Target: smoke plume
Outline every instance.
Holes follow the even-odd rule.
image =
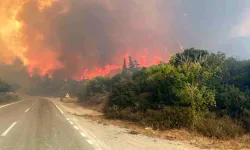
[[[143,1],[135,0],[8,0],[8,2],[0,1],[0,39],[1,61],[5,63],[11,63],[16,58],[20,59],[28,68],[29,74],[38,73],[41,75],[49,74],[49,76],[56,76],[62,78],[73,78],[77,79],[84,78],[90,78],[99,75],[104,75],[108,74],[114,70],[120,69],[122,65],[124,57],[131,56],[139,62],[143,66],[147,66],[159,62],[159,60],[167,61],[171,51],[179,50],[179,46],[177,42],[173,40],[176,33],[170,25],[174,16],[172,10],[174,5],[173,2],[162,0],[147,0]]]

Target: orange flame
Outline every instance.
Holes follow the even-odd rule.
[[[18,15],[25,4],[29,2],[33,2],[33,0],[1,0],[0,3],[0,51],[1,49],[0,61],[7,63],[11,63],[15,58],[19,58],[28,68],[28,72],[31,78],[36,72],[42,76],[48,75],[51,79],[53,76],[53,71],[60,69],[65,67],[58,59],[61,55],[57,52],[60,51],[60,46],[56,47],[45,46],[41,44],[45,42],[45,35],[41,33],[43,31],[38,31],[31,26],[27,26],[23,21],[18,20]],[[92,78],[96,76],[103,76],[111,74],[111,73],[122,69],[122,61],[125,56],[128,66],[128,56],[132,56],[133,59],[138,61],[139,65],[147,67],[153,64],[158,64],[162,60],[166,60],[166,58],[162,58],[153,54],[149,54],[149,49],[145,48],[144,50],[127,50],[126,53],[121,53],[116,54],[114,60],[112,64],[107,64],[103,67],[97,66],[93,69],[94,68],[87,68],[82,70],[78,75],[74,75],[72,78],[79,80],[88,78]],[[59,2],[59,0],[40,0],[36,1],[37,7],[41,13],[42,12],[49,8],[53,6],[53,4]],[[66,13],[69,11],[69,7],[63,6],[61,11],[58,13]],[[105,0],[107,5],[111,10],[112,6],[109,0]],[[27,29],[32,36],[26,35]],[[66,77],[65,80],[66,81],[72,77]],[[157,51],[161,51],[160,47]],[[162,52],[158,54],[161,56]],[[43,29],[47,31],[47,28]],[[157,52],[154,49],[153,52]]]
[[[20,30],[22,27],[22,23],[21,23],[16,19],[18,13],[22,7],[27,1],[28,0],[18,0],[12,1],[6,0],[2,0],[0,3],[0,44],[1,54],[0,59],[5,62],[9,62],[13,60],[17,57],[21,59],[26,65],[27,63],[27,59],[24,54],[27,50],[26,46],[23,42],[23,38],[21,33]]]
[[[38,3],[38,7],[40,11],[42,11],[46,8],[47,8],[51,7],[53,3],[59,1],[57,0],[39,0]]]

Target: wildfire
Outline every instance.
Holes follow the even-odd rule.
[[[139,48],[135,49],[131,48],[123,49],[118,40],[115,46],[110,46],[118,51],[109,55],[114,58],[107,60],[103,59],[102,47],[104,45],[105,50],[110,49],[105,46],[113,44],[111,42],[103,43],[103,38],[89,37],[79,34],[78,31],[71,27],[71,17],[68,21],[69,27],[60,22],[71,9],[71,4],[69,0],[0,0],[0,61],[8,64],[13,62],[17,58],[21,60],[27,68],[30,77],[36,74],[43,76],[48,75],[49,79],[55,76],[55,72],[59,70],[60,74],[66,74],[60,76],[66,80],[72,78],[78,80],[82,80],[88,78],[92,78],[96,76],[102,76],[109,75],[122,69],[123,58],[125,58],[128,66],[130,56],[142,67],[146,67],[158,63],[163,60],[167,61],[166,55],[161,47],[155,48]],[[107,8],[109,12],[115,13],[118,9],[113,9],[116,7],[116,3],[112,4],[110,0],[101,1],[97,0],[93,1],[89,0],[85,1],[90,4],[98,2]],[[61,33],[56,27],[68,30],[64,33]],[[75,33],[73,37],[69,36],[72,32]],[[93,17],[84,17],[91,20],[92,21]],[[137,23],[132,23],[132,25],[137,27]],[[80,53],[84,58],[78,57]],[[96,33],[91,31],[91,36]],[[73,24],[78,24],[78,19],[75,23]],[[134,44],[144,44],[143,42]],[[66,38],[60,38],[66,35]],[[106,51],[104,52],[108,54],[110,52]],[[65,62],[66,59],[71,62]],[[85,49],[84,53],[80,52]],[[28,8],[33,8],[30,10],[26,9]],[[67,43],[67,41],[71,41],[71,43]],[[152,7],[150,5],[146,7]],[[84,7],[86,10],[88,7]],[[95,9],[98,7],[92,7]],[[99,34],[105,34],[104,32]],[[85,43],[81,43],[83,40]],[[114,30],[109,30],[110,32]]]
[[[88,69],[85,70],[83,74],[82,78],[82,80],[84,76],[85,80],[87,78],[92,78],[98,76],[104,76],[109,74],[113,71],[115,70],[119,70],[123,67],[120,65],[107,65],[103,68],[105,69],[97,68],[93,71],[91,72],[88,71]]]
[[[51,71],[55,69],[61,68],[62,66],[56,59],[58,56],[58,54],[52,50],[48,48],[44,48],[40,45],[44,42],[44,35],[38,31],[34,30],[31,28],[26,29],[27,25],[22,22],[18,20],[18,16],[22,9],[24,5],[32,1],[33,0],[5,0],[0,2],[0,51],[1,49],[0,61],[10,64],[15,60],[13,59],[19,58],[24,64],[28,66],[28,71],[31,77],[33,75],[34,69],[38,69],[40,75],[50,74],[48,76],[53,77]],[[51,7],[53,3],[58,0],[40,0],[36,3],[41,12],[45,8]],[[26,30],[30,30],[34,36],[33,39],[24,33]],[[29,52],[32,51],[32,53]]]
[[[21,23],[16,19],[18,13],[22,7],[27,1],[25,0],[14,0],[16,1],[2,0],[4,1],[0,1],[0,37],[1,61],[8,62],[12,61],[16,57],[20,58],[25,64],[27,64],[27,60],[24,54],[27,50],[26,46],[23,42],[23,37],[21,33],[20,34],[20,30],[22,27],[22,23]]]
[[[53,3],[59,1],[57,0],[39,0],[38,3],[38,7],[40,11],[42,11],[46,8],[47,8],[51,7]]]
[[[103,69],[99,68],[95,68],[95,70],[90,71],[87,69],[85,69],[81,76],[77,77],[74,78],[77,80],[81,80],[86,79],[93,78],[97,76],[104,76],[112,74],[112,72],[116,72],[121,70],[123,64],[120,63],[119,65],[106,65]],[[140,66],[141,67],[147,67],[151,65],[157,65],[164,59],[158,56],[153,57],[153,59],[148,59],[148,57],[149,53],[147,49],[144,49],[143,53],[138,53],[136,58],[133,59],[138,60],[136,59],[140,60],[137,62]],[[123,58],[125,58],[126,62],[126,65],[129,66],[129,54],[130,53],[126,52]],[[166,58],[165,61],[168,61],[169,59],[170,58]],[[120,59],[120,62],[122,62],[122,59]]]

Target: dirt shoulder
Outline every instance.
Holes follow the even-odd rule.
[[[179,130],[157,131],[151,129],[147,127],[143,127],[130,122],[118,120],[113,120],[105,119],[102,113],[97,111],[85,108],[77,103],[71,102],[62,102],[58,99],[53,98],[53,101],[61,108],[66,112],[74,117],[76,122],[92,134],[92,135],[101,146],[108,149],[135,150],[142,149],[140,150],[149,149],[159,150],[174,149],[178,150],[189,149],[250,149],[250,145],[246,143],[250,143],[250,137],[246,136],[236,140],[228,140],[226,141],[203,137],[197,134],[189,132],[185,130]]]

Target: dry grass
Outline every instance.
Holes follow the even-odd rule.
[[[181,141],[181,142],[190,144],[201,148],[216,149],[250,149],[250,134],[234,139],[223,140],[219,140],[215,138],[211,138],[205,137],[197,133],[188,131],[189,130],[181,129],[174,129],[162,131],[156,130],[151,129],[153,128],[143,126],[132,122],[130,121],[119,120],[113,119],[107,119],[102,115],[94,115],[98,113],[85,114],[81,113],[80,115],[78,111],[74,111],[76,112],[68,112],[70,113],[77,116],[83,117],[90,120],[97,122],[99,124],[108,125],[112,125],[128,129],[133,133],[137,133],[153,137],[157,137],[169,140],[177,141]],[[66,107],[67,106],[71,106],[71,104],[69,103],[60,103],[62,104]],[[87,104],[85,103],[80,103],[81,107]],[[81,109],[86,109],[86,107],[84,108]]]
[[[190,132],[184,129],[174,129],[162,131],[156,130],[151,129],[153,128],[146,127],[136,124],[132,122],[120,120],[107,119],[102,116],[85,115],[81,115],[81,117],[92,120],[104,125],[112,125],[128,129],[131,131],[129,132],[137,133],[145,135],[152,137],[157,137],[169,140],[179,141],[193,145],[194,145],[201,148],[214,149],[250,149],[250,134],[242,136],[242,137],[235,139],[223,140],[219,140],[215,138],[210,138],[202,136],[194,132]]]
[[[107,104],[109,95],[107,94],[97,94],[95,95],[90,97],[86,97],[84,101],[80,101],[80,103],[77,98],[65,98],[64,97],[63,102],[68,103],[77,103],[78,105],[83,107],[86,108],[100,112],[103,112]]]

